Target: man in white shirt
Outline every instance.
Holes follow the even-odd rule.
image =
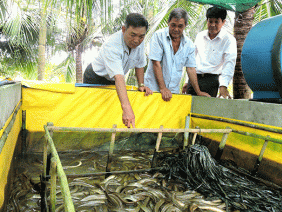
[[[203,31],[198,34],[195,41],[196,51],[196,62],[197,66],[196,69],[198,81],[199,86],[202,91],[209,93],[212,97],[216,97],[219,89],[219,97],[227,98],[231,98],[231,97],[227,89],[230,82],[233,77],[236,61],[237,53],[237,49],[236,40],[233,35],[230,34],[221,27],[226,23],[227,10],[219,8],[214,6],[208,9],[206,14],[207,20],[207,24],[208,30]],[[190,79],[183,87],[182,92],[194,95],[197,95],[192,86],[191,86]]]
[[[179,93],[179,88],[181,77],[182,77],[183,67],[185,67],[192,84],[198,95],[209,96],[207,93],[201,92],[198,85],[195,67],[196,67],[195,56],[195,48],[193,42],[186,36],[182,34],[187,24],[188,20],[188,16],[186,11],[180,8],[176,8],[170,13],[168,21],[168,27],[155,32],[150,42],[149,64],[145,74],[145,85],[149,87],[151,90],[161,92],[164,101],[169,101],[172,97],[172,93]]]
[[[146,64],[146,60],[143,41],[149,24],[143,15],[136,13],[131,13],[126,18],[125,24],[122,28],[122,30],[112,35],[103,45],[98,55],[93,62],[89,64],[84,73],[83,82],[89,84],[96,84],[111,85],[115,84],[117,93],[120,101],[123,112],[122,119],[126,127],[135,127],[135,116],[129,101],[127,94],[124,76],[129,70],[135,68],[136,75],[138,83],[139,91],[144,92],[146,96],[153,93],[149,88],[144,86],[144,68]]]

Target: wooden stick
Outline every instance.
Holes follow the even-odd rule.
[[[200,133],[198,132],[205,133],[223,133],[232,132],[232,129],[227,130],[225,129],[165,129],[167,128],[162,129],[154,128],[156,129],[148,128],[86,128],[66,127],[57,127],[53,126],[55,127],[48,127],[48,129],[52,129],[55,131],[78,131],[97,132],[112,132],[110,133],[117,132],[133,132],[137,133],[141,132],[158,133],[160,132],[165,133],[179,133],[183,132]]]
[[[111,168],[112,158],[114,149],[114,145],[115,141],[116,132],[113,132],[111,136],[111,140],[110,144],[108,157],[106,169],[106,172],[110,172]],[[114,123],[113,128],[115,128],[118,126],[115,124]]]
[[[255,129],[263,130],[271,132],[279,133],[282,134],[282,130],[280,129],[276,129],[268,127],[260,126],[253,124],[246,123],[241,121],[230,120],[226,118],[211,117],[207,117],[206,115],[195,114],[191,114],[191,117],[199,118],[209,120],[213,120],[223,122],[234,124],[238,125],[243,126],[249,127]]]
[[[43,176],[44,180],[46,179],[47,171],[47,162],[48,146],[48,142],[47,137],[44,141],[43,148]]]
[[[268,140],[266,139],[261,150],[258,158],[255,165],[253,170],[252,173],[254,175],[256,175],[258,171],[258,169],[262,160],[264,152],[265,152],[268,142]],[[269,134],[267,137],[268,138],[270,138]]]
[[[51,159],[51,169],[50,173],[51,177],[51,181],[50,196],[51,208],[51,212],[55,212],[56,208],[56,185],[57,175],[56,170],[57,172],[57,165],[56,160],[53,156]]]
[[[260,163],[263,157],[263,155],[266,149],[268,142],[267,138],[264,143],[260,153],[259,156],[258,161],[259,159]],[[269,134],[267,137],[270,138]]]
[[[48,142],[47,137],[46,139],[43,145],[44,145],[43,148],[43,176],[44,180],[46,179],[47,171],[47,162],[48,156],[47,156],[49,151],[48,150]],[[48,131],[51,138],[53,137],[53,129],[47,129],[50,131]],[[49,122],[48,121],[47,126],[52,127],[53,125],[53,123]]]
[[[46,125],[44,127],[49,146],[52,153],[52,156],[55,157],[57,164],[57,173],[60,181],[61,189],[63,195],[65,211],[71,212],[75,212],[74,206],[72,200],[69,188],[67,179],[57,152],[52,138]]]
[[[159,132],[158,135],[155,148],[153,155],[153,157],[151,163],[151,168],[154,168],[155,167],[156,159],[159,149],[161,141],[162,136],[162,132]],[[161,125],[160,128],[161,131],[163,129],[163,125]]]
[[[184,142],[183,149],[185,149],[188,145],[189,132],[184,132]],[[190,121],[190,113],[187,117],[186,115],[185,124],[185,129],[189,129]]]
[[[193,136],[192,143],[193,146],[195,144],[196,136],[197,138],[197,133],[196,131]],[[200,130],[198,132],[201,132],[201,129],[197,126],[196,125],[196,129]]]
[[[159,132],[158,135],[156,143],[156,147],[155,148],[158,153],[160,145],[161,144],[162,132]],[[163,129],[163,125],[161,125],[160,127],[161,131]]]
[[[224,133],[222,137],[222,139],[217,150],[215,157],[216,160],[220,160],[221,157],[225,146],[226,144],[226,143],[229,133]],[[231,129],[228,127],[226,127],[226,129]]]
[[[270,141],[274,143],[282,144],[282,140],[280,139],[272,138],[268,136],[264,136],[252,133],[235,130],[232,130],[232,132],[248,136],[254,137],[256,138]]]

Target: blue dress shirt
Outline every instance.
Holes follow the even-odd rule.
[[[154,33],[150,42],[149,64],[144,77],[145,85],[154,91],[159,91],[159,87],[154,73],[152,60],[159,61],[161,62],[162,70],[165,84],[168,89],[173,93],[179,93],[179,86],[183,71],[183,67],[196,67],[195,52],[195,47],[192,41],[188,37],[183,35],[181,39],[180,45],[178,51],[174,54],[171,37],[170,38],[168,26],[167,28],[161,29]]]

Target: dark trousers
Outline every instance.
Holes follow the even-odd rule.
[[[83,83],[89,84],[93,84],[110,85],[114,85],[115,83],[114,81],[110,81],[108,80],[104,77],[102,77],[96,74],[93,70],[91,63],[90,63],[85,70],[83,77]]]
[[[218,92],[219,84],[219,75],[213,74],[197,74],[198,83],[201,91],[204,92],[208,93],[211,97],[216,97]],[[197,95],[189,80],[188,83],[187,94],[196,95]]]

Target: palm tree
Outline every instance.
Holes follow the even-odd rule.
[[[45,65],[45,52],[46,40],[47,28],[47,24],[46,20],[48,13],[48,11],[47,11],[50,5],[50,1],[46,0],[43,0],[41,5],[40,3],[40,26],[39,35],[38,54],[38,80],[42,80],[44,79]]]
[[[34,72],[34,67],[36,64],[36,57],[33,56],[37,53],[36,47],[36,43],[38,40],[38,32],[39,26],[35,20],[38,20],[38,14],[31,8],[22,11],[18,5],[11,2],[0,1],[1,7],[1,11],[0,16],[1,20],[0,29],[0,34],[2,38],[0,42],[1,52],[1,72],[4,72],[6,74],[13,74],[11,73],[21,69],[22,73],[23,73],[32,77]]]
[[[0,46],[2,54],[0,58],[2,67],[5,71],[4,75],[11,75],[17,72],[22,74],[24,78],[33,79],[37,79],[38,76],[37,71],[38,67],[42,67],[43,63],[45,68],[45,46],[48,49],[47,56],[55,43],[55,41],[60,33],[56,27],[54,10],[44,19],[42,19],[39,10],[39,5],[35,2],[24,1],[20,2],[8,1],[10,3],[4,4],[5,8],[1,5],[0,9],[1,27],[1,32],[2,38],[0,42]],[[43,22],[38,22],[38,20],[44,20],[44,30],[40,30],[40,24]],[[39,74],[39,79],[42,79],[43,74]],[[42,31],[46,31],[43,34]],[[39,54],[42,57],[38,57]],[[42,64],[42,59],[44,60]]]
[[[33,74],[29,74],[33,79],[37,78],[34,71],[38,66],[38,80],[44,80],[44,75],[46,63],[46,55],[53,52],[54,46],[58,37],[59,32],[56,26],[57,24],[53,17],[60,17],[59,11],[69,17],[69,20],[80,19],[81,15],[79,6],[83,5],[85,11],[88,15],[83,17],[86,19],[92,15],[92,0],[84,1],[83,0],[77,1],[67,1],[63,0],[60,2],[48,0],[44,0],[40,1],[36,0],[32,1],[8,1],[8,2],[0,0],[0,19],[1,17],[0,32],[3,38],[5,36],[5,40],[2,39],[0,45],[2,52],[1,63],[2,67],[8,67],[5,72],[10,71],[8,69],[16,70],[15,67],[17,64],[18,69],[24,69]],[[2,68],[0,72],[4,72]]]
[[[91,0],[86,1],[82,0],[72,1],[65,1],[64,0],[60,1],[67,4],[61,8],[66,10],[66,15],[70,17],[69,19],[71,22],[74,18],[75,22],[74,34],[72,34],[71,45],[75,44],[76,58],[77,65],[76,68],[76,78],[77,82],[82,82],[81,54],[83,49],[81,43],[85,38],[87,32],[87,28],[85,28],[85,21],[92,21],[92,9],[93,1]],[[47,0],[43,0],[40,10],[41,17],[41,21],[39,37],[39,60],[38,79],[40,80],[44,79],[45,57],[46,31],[46,22],[47,14],[51,12],[53,7],[62,7],[54,1]],[[74,8],[74,11],[71,10]]]
[[[60,43],[60,48],[58,50],[68,52],[68,56],[66,60],[61,63],[56,69],[57,70],[61,69],[66,62],[68,65],[66,76],[74,76],[75,71],[75,81],[78,83],[82,83],[82,53],[87,49],[92,47],[93,43],[96,44],[95,42],[98,35],[99,29],[101,26],[104,19],[100,9],[101,9],[101,5],[97,4],[97,2],[91,6],[85,4],[85,1],[80,4],[75,5],[76,13],[72,16],[68,16],[66,21],[68,24],[64,27],[67,32],[66,36],[66,40]],[[89,7],[90,8],[94,9],[89,15],[88,11]],[[93,14],[97,15],[96,19],[90,15]],[[67,81],[73,81],[72,79],[68,78]]]
[[[255,9],[253,6],[252,8],[240,14],[237,13],[235,17],[234,31],[234,35],[236,39],[237,43],[237,56],[235,70],[233,80],[233,98],[236,99],[250,99],[251,97],[251,90],[248,86],[243,73],[241,65],[241,58],[242,48],[245,40],[248,33],[252,27],[253,20],[254,18]]]

